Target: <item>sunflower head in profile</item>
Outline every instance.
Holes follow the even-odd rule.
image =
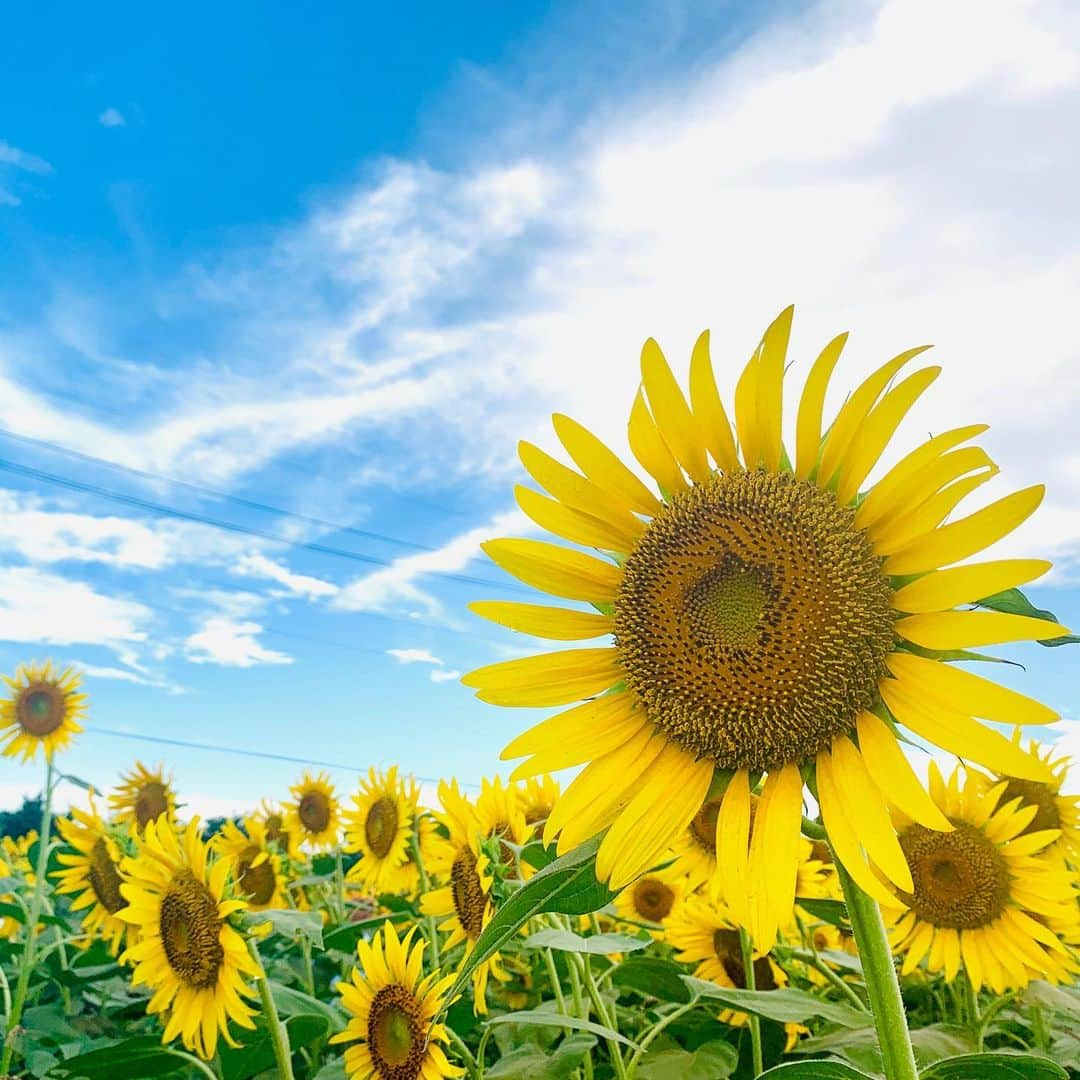
[[[350,870],[347,878],[375,894],[405,890],[411,882],[410,868],[410,848],[420,790],[412,779],[400,777],[396,765],[383,773],[371,768],[367,779],[361,781],[359,790],[352,798],[352,807],[344,812],[345,836],[345,851],[360,855]]]
[[[448,835],[434,837],[429,870],[446,884],[427,893],[421,899],[421,913],[443,918],[438,930],[448,934],[443,947],[448,951],[459,945],[464,945],[463,959],[469,955],[481,933],[491,919],[494,910],[491,895],[494,878],[489,858],[481,849],[481,831],[475,808],[460,792],[456,781],[445,782],[439,784],[439,796],[444,810],[438,819]],[[473,970],[472,979],[475,1012],[482,1015],[487,1012],[486,993],[489,976],[504,982],[509,976],[496,953]]]
[[[229,1020],[244,1028],[254,1028],[253,1011],[242,999],[255,995],[248,980],[261,975],[241,935],[229,922],[230,916],[246,908],[245,901],[229,898],[229,862],[223,859],[211,862],[199,831],[199,819],[194,819],[180,835],[166,818],[148,822],[141,836],[135,836],[136,854],[123,860],[120,868],[125,879],[120,890],[127,903],[117,916],[137,930],[137,939],[120,958],[133,965],[132,983],[153,989],[147,1012],[165,1015],[164,1043],[180,1037],[185,1047],[208,1061],[215,1055],[219,1035],[231,1046],[237,1045],[229,1034]]]
[[[73,807],[69,816],[57,819],[58,829],[69,850],[62,850],[56,858],[62,868],[54,873],[58,893],[73,896],[72,907],[74,911],[86,911],[81,928],[90,936],[103,938],[114,957],[129,936],[134,940],[131,927],[117,916],[129,904],[121,891],[124,878],[120,869],[123,853],[115,837],[99,815],[91,795],[90,812]]]
[[[449,1039],[444,1025],[434,1019],[447,1006],[446,993],[454,979],[452,974],[441,978],[438,973],[423,975],[422,961],[425,943],[414,941],[415,928],[400,940],[392,923],[386,921],[370,943],[362,940],[357,946],[361,968],[353,967],[350,977],[337,984],[343,1005],[350,1018],[344,1031],[334,1036],[330,1042],[354,1044],[346,1047],[344,1060],[346,1075],[357,1080],[439,1080],[464,1076],[464,1070],[449,1063],[442,1047]]]
[[[897,814],[899,841],[913,879],[913,888],[885,909],[896,951],[903,954],[903,973],[914,971],[925,958],[929,971],[942,973],[951,983],[962,967],[975,990],[985,985],[1000,994],[1026,986],[1031,980],[1068,981],[1080,968],[1064,941],[1066,929],[1080,926],[1077,880],[1061,861],[1042,854],[1059,837],[1059,829],[1028,830],[1038,811],[1037,805],[1023,805],[1019,796],[1009,798],[1007,780],[988,787],[981,779],[957,766],[946,782],[934,762],[930,762],[930,795],[954,828],[946,833]]]
[[[286,879],[282,867],[282,858],[276,846],[269,841],[264,821],[255,815],[244,819],[242,830],[233,820],[226,820],[221,829],[213,838],[212,845],[220,857],[230,863],[230,874],[237,892],[252,910],[278,909],[289,907]]]
[[[268,844],[275,846],[281,854],[290,859],[296,859],[299,854],[299,837],[286,827],[287,810],[272,800],[263,799],[254,814],[263,824]]]
[[[789,307],[770,325],[735,384],[733,424],[717,389],[706,332],[693,348],[686,395],[654,340],[641,350],[641,386],[629,415],[628,443],[651,486],[582,425],[556,414],[553,428],[574,468],[526,442],[520,445],[521,462],[541,490],[518,487],[518,504],[537,524],[576,548],[530,539],[497,539],[483,545],[493,562],[528,585],[590,608],[499,602],[474,603],[474,612],[519,632],[557,641],[610,640],[488,665],[463,678],[485,703],[522,707],[572,706],[512,740],[503,757],[525,757],[512,779],[583,765],[545,825],[562,852],[606,829],[596,862],[598,877],[619,889],[655,863],[718,792],[715,847],[728,900],[750,896],[746,917],[756,942],[770,945],[795,893],[805,772],[818,793],[823,819],[838,857],[858,884],[880,900],[913,884],[888,811],[894,805],[933,828],[942,820],[899,748],[896,726],[993,769],[1045,783],[1050,771],[980,720],[1043,725],[1057,718],[1050,708],[946,662],[959,650],[1068,633],[1052,621],[963,606],[1035,579],[1051,564],[1030,558],[964,563],[1022,523],[1040,503],[1044,489],[1031,486],[950,521],[961,500],[999,470],[982,449],[968,444],[986,428],[978,424],[941,432],[881,470],[877,466],[907,412],[940,373],[936,366],[903,373],[922,348],[907,350],[882,365],[846,396],[834,417],[824,420],[825,393],[847,335],[828,343],[810,368],[797,410],[794,443],[783,443],[783,395],[792,312]],[[761,797],[752,829],[750,799]]]
[[[154,769],[147,768],[142,762],[136,761],[134,768],[121,775],[121,781],[109,796],[109,804],[115,819],[127,825],[131,831],[140,832],[149,824],[163,817],[170,824],[175,823],[177,803],[171,776],[165,774],[164,766],[160,764]]]
[[[338,842],[340,823],[340,806],[335,794],[335,788],[328,775],[324,771],[314,775],[306,771],[301,780],[290,788],[294,801],[286,804],[285,828],[298,837],[301,845],[316,851],[332,847]]]
[[[20,664],[13,677],[3,676],[10,690],[10,695],[0,700],[0,743],[5,757],[21,756],[23,762],[35,757],[40,747],[49,761],[56,751],[68,749],[74,735],[84,730],[79,721],[84,720],[87,707],[87,695],[80,692],[81,674],[71,666],[59,670],[48,660],[41,663]]]
[[[663,869],[652,870],[638,878],[617,895],[614,902],[616,911],[621,919],[637,924],[645,923],[654,937],[661,940],[664,936],[664,928],[676,913],[689,891],[689,881],[684,873],[679,870],[675,863]]]

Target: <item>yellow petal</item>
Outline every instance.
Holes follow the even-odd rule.
[[[576,738],[581,731],[607,732],[614,731],[625,732],[627,728],[645,720],[645,711],[637,708],[633,696],[628,693],[613,693],[599,697],[546,719],[520,735],[507,745],[501,755],[502,761],[551,749],[568,739]]]
[[[699,337],[692,352],[689,381],[692,410],[706,444],[717,466],[726,473],[737,472],[740,467],[737,450],[728,417],[717,389],[709,351],[709,331],[705,330]]]
[[[761,458],[762,436],[759,428],[758,405],[757,399],[760,350],[760,344],[744,368],[736,384],[734,400],[735,422],[740,452],[745,466],[749,471],[757,468]]]
[[[728,906],[735,921],[745,928],[748,924],[746,898],[748,891],[748,859],[750,836],[750,815],[751,803],[747,769],[740,769],[732,776],[723,796],[716,825],[717,875],[716,887],[718,893]]]
[[[632,550],[637,537],[644,527],[637,517],[633,519],[638,527],[634,532],[626,531],[601,519],[546,497],[528,488],[518,485],[515,489],[515,496],[519,506],[525,514],[544,529],[562,538],[581,545],[610,551],[626,553]]]
[[[594,483],[616,497],[630,510],[652,516],[660,511],[662,504],[612,450],[581,424],[562,414],[556,414],[551,418],[557,435],[569,455],[587,477]]]
[[[516,631],[543,638],[557,640],[581,640],[603,636],[611,633],[613,629],[613,617],[608,615],[526,603],[498,601],[478,601],[467,605],[474,614]]]
[[[898,610],[911,613],[937,612],[990,597],[997,593],[1026,584],[1048,572],[1053,566],[1049,561],[1032,559],[1013,559],[983,562],[932,572],[895,591],[891,605]]]
[[[480,547],[502,569],[528,584],[554,595],[594,603],[610,602],[614,599],[623,573],[618,566],[586,554],[541,541],[513,538],[485,542]]]
[[[912,615],[903,618],[894,623],[897,634],[921,647],[937,650],[961,649],[1020,641],[1052,639],[1070,634],[1068,628],[1047,620],[993,611],[949,611]]]
[[[634,400],[628,425],[628,438],[632,453],[646,471],[653,476],[663,491],[673,493],[683,490],[687,485],[679,466],[655,424],[640,390]]]
[[[545,706],[566,704],[607,690],[624,676],[615,648],[574,649],[500,662],[477,669],[462,677],[462,683],[479,691],[478,697],[488,703],[511,706]]]
[[[706,458],[704,442],[694,418],[679,386],[659,346],[653,338],[646,341],[641,354],[641,371],[644,388],[652,414],[665,442],[688,475],[697,482],[703,482],[710,474]]]
[[[903,575],[920,573],[948,565],[969,557],[1005,536],[1029,517],[1041,503],[1046,489],[1041,485],[1035,485],[1007,496],[955,522],[944,526],[916,540],[887,559],[884,565],[885,573],[892,575]]]
[[[773,472],[778,470],[781,458],[782,440],[782,407],[783,381],[794,308],[788,305],[774,320],[766,330],[760,346],[756,383],[758,426],[760,444],[758,448],[767,469]]]
[[[1010,725],[1048,725],[1060,719],[1060,715],[1040,702],[969,671],[939,661],[901,652],[894,652],[885,659],[890,671],[921,700],[928,700],[953,711],[959,707],[977,717]]]
[[[817,463],[821,442],[822,418],[825,398],[829,380],[848,338],[846,331],[833,339],[820,353],[809,373],[801,397],[797,418],[795,475],[800,479],[807,479]]]
[[[768,773],[755,817],[748,858],[750,931],[756,945],[763,950],[771,949],[780,927],[788,924],[792,916],[798,870],[802,807],[802,777],[796,765],[790,764]]]

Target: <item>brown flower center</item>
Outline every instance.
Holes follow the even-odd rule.
[[[698,846],[706,853],[715,857],[716,853],[716,826],[720,807],[722,799],[717,798],[711,798],[704,803],[692,820],[690,826],[691,836]]]
[[[455,911],[464,931],[471,940],[477,938],[483,929],[483,920],[488,900],[476,868],[477,860],[471,849],[465,848],[460,851],[451,868],[451,886]]]
[[[713,940],[714,950],[725,972],[736,989],[747,989],[746,969],[744,964],[740,936],[737,930],[720,928],[715,931]],[[767,957],[760,957],[753,962],[753,970],[756,990],[771,990],[777,988],[777,983],[770,963]]]
[[[149,781],[139,788],[136,796],[134,809],[137,825],[141,829],[169,811],[169,791],[167,785],[158,781]]]
[[[320,791],[309,791],[303,795],[299,802],[298,809],[298,815],[301,823],[305,830],[312,834],[318,834],[323,832],[328,828],[331,818],[331,806],[329,798]]]
[[[367,1043],[377,1077],[381,1080],[416,1080],[421,1075],[426,1055],[426,1033],[419,1002],[404,986],[393,984],[381,988],[375,995],[370,1006],[367,1031]]]
[[[399,825],[398,809],[396,800],[389,796],[383,796],[374,802],[368,812],[365,822],[365,836],[369,849],[377,858],[382,859],[388,855],[396,837]]]
[[[95,842],[89,856],[89,880],[95,896],[100,904],[109,914],[114,914],[127,906],[127,900],[122,896],[120,888],[122,880],[117,867],[110,854],[107,843],[103,837],[99,837]]]
[[[266,906],[272,899],[276,890],[276,877],[273,865],[269,856],[257,865],[253,865],[258,856],[263,853],[261,848],[256,845],[249,845],[237,860],[237,870],[240,886],[250,903],[257,906]]]
[[[1037,806],[1036,815],[1023,831],[1021,835],[1049,829],[1059,829],[1063,826],[1057,800],[1058,788],[1042,782],[1013,778],[1009,778],[1007,785],[998,805],[1002,806],[1019,797],[1023,806]]]
[[[674,890],[666,883],[654,877],[645,877],[638,880],[633,887],[633,901],[635,912],[645,920],[659,923],[669,915],[674,905],[675,899]]]
[[[16,705],[17,722],[25,733],[36,738],[42,738],[56,731],[63,723],[66,711],[65,694],[60,688],[49,683],[40,682],[31,684],[19,692]]]
[[[198,881],[190,871],[183,870],[174,877],[162,899],[159,921],[162,942],[168,962],[176,974],[191,987],[201,990],[214,986],[224,959],[224,951],[220,941],[222,922],[218,914],[217,903],[205,885]]]

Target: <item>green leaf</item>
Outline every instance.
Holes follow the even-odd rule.
[[[266,1028],[264,1018],[260,1018],[259,1025],[255,1032],[244,1032],[245,1043],[240,1048],[231,1048],[219,1042],[219,1055],[223,1080],[248,1080],[275,1067],[275,1057],[272,1043]],[[290,1017],[285,1023],[290,1046],[295,1051],[327,1035],[327,1023],[324,1017],[309,1014]]]
[[[288,987],[270,980],[271,995],[282,1018],[303,1015],[312,1015],[322,1017],[327,1022],[330,1032],[335,1034],[345,1029],[346,1021],[338,1010],[326,1002],[294,988]]]
[[[773,1080],[869,1080],[868,1074],[840,1061],[822,1060],[784,1063],[767,1070],[759,1076],[759,1080],[766,1078]]]
[[[555,950],[598,955],[638,951],[651,945],[651,939],[615,933],[602,933],[584,937],[568,931],[553,929],[542,929],[525,939],[524,946],[534,948],[550,948]]]
[[[27,916],[26,911],[19,905],[6,902],[0,902],[0,916],[12,918],[21,924],[25,924]],[[68,929],[68,923],[63,917],[42,913],[39,917],[39,923],[46,925],[58,926],[64,929]]]
[[[834,1052],[847,1058],[860,1068],[873,1072],[882,1072],[883,1064],[874,1029],[854,1030],[841,1030],[801,1040],[793,1052],[803,1054]],[[917,1065],[924,1068],[944,1058],[973,1051],[974,1047],[970,1030],[955,1025],[932,1024],[911,1030],[911,1039]]]
[[[612,1040],[636,1050],[636,1044],[618,1032],[594,1022],[545,1010],[535,1009],[514,1012],[493,1017],[486,1022],[489,1027],[503,1024],[536,1025],[547,1027],[559,1027],[588,1032],[608,1040]]]
[[[249,926],[254,927],[269,924],[274,932],[296,943],[305,939],[316,948],[323,949],[322,926],[322,917],[319,911],[301,911],[289,909],[269,909],[247,913],[245,917]]]
[[[1036,608],[1020,589],[1015,588],[1000,592],[977,602],[977,606],[988,608],[995,611],[1020,615],[1052,622],[1059,622],[1057,616],[1049,610]],[[1067,644],[1080,643],[1080,635],[1068,635],[1038,642],[1038,644],[1048,647],[1054,647]]]
[[[323,934],[323,947],[328,950],[333,949],[351,954],[355,951],[356,946],[361,937],[365,936],[365,931],[376,930],[387,921],[396,922],[411,918],[411,912],[394,912],[360,920],[338,924]]]
[[[846,906],[842,901],[820,898],[797,897],[795,902],[800,907],[821,921],[839,928],[847,929],[850,925]]]
[[[633,957],[614,968],[610,981],[622,991],[633,990],[647,996],[670,1002],[686,1003],[691,1000],[691,994],[683,979],[683,969],[671,961],[653,957]]]
[[[1068,1075],[1064,1068],[1045,1057],[1020,1053],[989,1052],[962,1055],[941,1059],[921,1072],[921,1080],[1067,1080]]]
[[[85,790],[99,792],[102,790],[100,786],[94,785],[76,776],[70,774],[60,773],[59,778],[77,786]]]
[[[536,1045],[521,1046],[500,1058],[497,1063],[485,1071],[485,1076],[494,1080],[569,1080],[586,1055],[596,1044],[596,1038],[587,1034],[576,1034],[564,1039],[556,1049],[547,1051]]]
[[[161,1045],[160,1037],[151,1035],[119,1040],[57,1063],[45,1076],[59,1080],[141,1080],[177,1073],[184,1065],[185,1055]]]
[[[723,1041],[710,1041],[691,1051],[676,1047],[650,1051],[642,1059],[634,1075],[639,1080],[714,1080],[722,1080],[732,1074],[738,1066],[739,1054],[732,1045]]]
[[[1058,986],[1039,980],[1031,983],[1025,992],[1024,999],[1026,1003],[1038,1005],[1080,1021],[1080,990]]]
[[[343,1057],[325,1064],[311,1080],[347,1080]]]
[[[729,1007],[744,1012],[753,1013],[781,1023],[803,1023],[810,1017],[817,1016],[850,1029],[866,1028],[873,1024],[871,1014],[840,1003],[827,1001],[807,992],[791,988],[756,991],[726,988],[704,980],[683,975],[683,980],[692,992],[702,997],[721,1001]]]

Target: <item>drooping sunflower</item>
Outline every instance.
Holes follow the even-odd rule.
[[[229,898],[229,861],[222,859],[208,863],[208,850],[199,833],[198,818],[189,823],[181,837],[166,818],[148,822],[141,836],[135,836],[137,855],[123,859],[121,870],[125,878],[120,891],[129,904],[117,913],[119,918],[137,928],[138,940],[122,954],[121,961],[133,964],[132,984],[149,986],[154,992],[146,1009],[152,1014],[166,1013],[163,1044],[180,1036],[185,1047],[207,1060],[214,1057],[219,1035],[231,1046],[237,1045],[229,1034],[229,1019],[244,1028],[253,1028],[254,1011],[242,1000],[255,994],[247,980],[261,974],[239,933],[229,923],[229,916],[246,908],[244,900]]]
[[[444,1007],[447,992],[455,977],[422,974],[422,958],[426,943],[414,940],[415,927],[400,942],[393,924],[386,922],[370,943],[362,940],[357,944],[361,969],[353,968],[350,977],[337,984],[344,1008],[351,1015],[345,1030],[331,1038],[332,1043],[356,1043],[346,1049],[344,1061],[347,1075],[356,1080],[439,1080],[464,1076],[464,1070],[449,1063],[441,1045],[449,1040],[444,1024],[432,1022]]]
[[[352,797],[353,807],[344,813],[346,851],[359,853],[359,858],[349,870],[348,880],[359,884],[376,894],[403,890],[409,886],[410,847],[420,790],[412,778],[399,777],[396,765],[383,773],[371,768],[367,780],[361,780],[359,791]]]
[[[288,831],[297,835],[301,844],[313,850],[322,850],[333,846],[338,840],[340,821],[340,805],[335,796],[335,788],[328,775],[324,772],[314,775],[306,771],[301,780],[289,789],[295,801],[285,805],[286,816],[285,826]]]
[[[468,957],[493,914],[491,891],[494,879],[490,861],[480,846],[481,832],[475,809],[459,790],[456,782],[444,783],[439,784],[439,796],[444,812],[438,816],[449,836],[434,838],[431,867],[435,875],[448,884],[424,894],[421,900],[421,913],[445,918],[438,928],[448,934],[443,947],[449,951],[460,944],[464,945],[463,961]],[[473,969],[472,978],[475,1012],[482,1015],[487,1013],[486,992],[489,976],[503,982],[509,978],[498,953]]]
[[[674,864],[661,870],[653,870],[641,876],[617,895],[614,902],[617,913],[622,919],[653,924],[659,929],[649,931],[658,939],[664,936],[663,928],[677,911],[690,889],[687,877]]]
[[[954,828],[946,833],[896,814],[900,845],[911,872],[914,887],[885,909],[896,951],[904,955],[902,971],[909,974],[925,959],[929,970],[954,980],[962,965],[976,991],[985,984],[998,993],[1026,986],[1033,979],[1066,982],[1080,967],[1062,940],[1064,928],[1080,923],[1076,877],[1058,860],[1040,854],[1059,837],[1058,829],[1028,830],[1039,811],[1036,805],[1023,806],[1019,796],[1008,797],[1008,781],[989,787],[978,777],[955,768],[946,783],[934,762],[930,762],[930,796]]]
[[[958,427],[927,440],[867,487],[867,480],[906,413],[941,370],[928,366],[889,386],[922,348],[905,351],[879,368],[848,396],[830,424],[822,424],[826,387],[847,335],[829,343],[811,368],[800,400],[792,455],[781,438],[783,385],[792,314],[790,307],[771,324],[737,382],[732,427],[717,390],[705,332],[691,355],[688,400],[655,341],[648,340],[641,355],[642,385],[629,416],[629,448],[658,487],[654,492],[585,427],[556,414],[554,430],[578,472],[526,442],[519,445],[523,465],[547,494],[519,486],[518,505],[543,528],[600,555],[536,540],[500,538],[482,546],[496,564],[521,580],[555,596],[591,604],[595,611],[507,602],[474,603],[474,612],[517,631],[562,642],[612,636],[612,643],[501,662],[476,670],[463,679],[485,702],[506,706],[572,706],[516,738],[502,756],[528,756],[511,778],[585,764],[559,800],[544,833],[565,851],[606,828],[595,869],[618,889],[653,864],[700,811],[717,773],[724,792],[715,829],[730,900],[746,895],[754,939],[769,944],[795,892],[804,767],[812,767],[823,818],[839,858],[862,887],[882,900],[892,893],[868,868],[871,856],[895,888],[911,889],[911,877],[887,812],[892,804],[933,826],[941,819],[902,753],[892,723],[989,767],[1045,782],[1049,771],[979,720],[1044,724],[1058,717],[1044,705],[944,661],[958,650],[1000,642],[1052,638],[1068,632],[1056,623],[989,610],[956,609],[1039,577],[1051,564],[1026,558],[958,565],[1011,531],[1039,506],[1044,488],[1032,486],[945,525],[962,498],[998,471],[987,454],[966,444],[986,427]],[[750,828],[750,795],[763,774],[759,812]]]
[[[61,837],[73,851],[61,851],[56,858],[64,869],[55,872],[58,894],[77,894],[71,905],[74,912],[88,909],[82,921],[82,929],[89,935],[102,937],[115,957],[130,932],[132,927],[116,916],[128,903],[120,890],[124,879],[120,869],[123,853],[98,812],[91,796],[89,813],[73,806],[68,817],[57,818],[57,824]]]
[[[12,757],[21,755],[23,762],[35,757],[39,748],[43,748],[46,758],[50,760],[57,750],[65,750],[70,744],[74,735],[84,730],[79,721],[85,719],[88,696],[80,692],[81,674],[73,668],[56,669],[50,659],[40,663],[19,664],[13,677],[3,676],[12,694],[0,700],[0,741],[4,755]]]
[[[150,769],[137,760],[133,769],[121,775],[121,782],[109,796],[109,802],[114,818],[140,833],[148,823],[156,821],[163,816],[170,824],[175,823],[177,802],[171,776],[166,776],[163,764],[159,764],[156,769]]]
[[[286,879],[282,867],[282,859],[276,845],[270,842],[264,821],[255,815],[244,818],[242,830],[233,820],[226,820],[212,841],[212,845],[221,856],[231,864],[230,873],[238,891],[251,910],[279,909],[289,907]]]

